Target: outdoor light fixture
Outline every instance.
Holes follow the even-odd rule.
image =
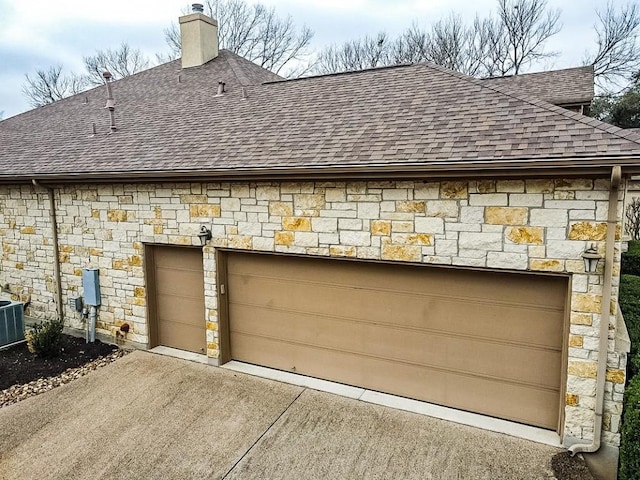
[[[200,240],[202,246],[205,246],[208,240],[212,239],[212,233],[210,229],[209,229],[204,225],[202,225],[198,234],[198,236]]]
[[[590,247],[586,249],[582,255],[583,260],[585,265],[585,271],[588,273],[595,273],[596,271],[599,260],[602,258],[597,252],[596,246],[592,243]]]

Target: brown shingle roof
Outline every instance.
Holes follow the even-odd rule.
[[[330,167],[335,172],[415,169],[423,172],[443,169],[449,171],[485,166],[507,168],[551,167],[564,164],[586,167],[604,165],[603,156],[640,157],[640,146],[633,135],[604,123],[519,94],[489,82],[477,80],[431,65],[419,64],[261,84],[257,82],[280,78],[226,51],[205,66],[180,70],[178,62],[171,62],[113,83],[118,132],[108,135],[108,115],[104,108],[106,93],[104,86],[0,122],[0,181],[34,178],[100,178],[153,177],[171,173],[189,175],[271,175],[284,171],[327,171]],[[218,81],[226,82],[226,94],[216,97]],[[91,135],[92,123],[96,125],[97,135]]]
[[[525,95],[529,95],[559,106],[566,105],[589,104],[594,96],[594,80],[593,65],[573,68],[503,77],[492,77],[483,79],[486,83],[503,87],[512,88]]]

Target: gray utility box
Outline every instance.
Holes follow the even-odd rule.
[[[82,283],[84,290],[84,304],[91,306],[97,306],[101,305],[100,289],[99,282],[99,269],[85,268],[82,271]]]
[[[24,339],[24,328],[23,303],[0,299],[0,347],[20,341]]]

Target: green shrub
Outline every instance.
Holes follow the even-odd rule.
[[[41,357],[48,358],[52,358],[57,356],[62,352],[63,328],[63,322],[57,319],[54,319],[35,324],[30,331],[25,334],[29,351]]]
[[[640,347],[640,277],[633,275],[622,275],[620,282],[619,301],[620,307],[626,323],[631,343],[631,350],[628,365],[628,376],[631,377],[640,371]]]
[[[621,444],[619,452],[619,480],[635,480],[640,479],[640,376],[635,376],[628,385],[625,394],[623,421],[621,431]]]
[[[629,241],[628,247],[628,251],[622,254],[621,267],[621,273],[626,274],[640,276],[640,241]]]

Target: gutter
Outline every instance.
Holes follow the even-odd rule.
[[[601,307],[600,330],[596,384],[596,397],[593,440],[591,444],[574,444],[568,450],[571,456],[581,452],[588,453],[596,452],[600,447],[602,426],[608,347],[608,338],[611,310],[611,302],[612,280],[617,220],[618,191],[621,180],[621,166],[613,166],[611,174],[611,185],[609,196],[605,256],[604,281]]]
[[[62,296],[61,277],[59,261],[59,249],[58,232],[56,216],[56,209],[53,188],[51,187],[41,185],[36,179],[32,179],[32,183],[34,186],[43,188],[47,190],[49,201],[49,214],[52,233],[53,251],[54,262],[53,263],[56,288],[55,303],[56,301],[56,311],[58,318],[61,322],[64,322],[64,313],[62,301]]]

